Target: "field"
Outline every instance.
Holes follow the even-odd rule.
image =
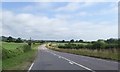
[[[8,50],[14,50],[19,47],[27,44],[25,43],[12,43],[2,42],[2,47]]]
[[[70,44],[64,43],[49,43],[48,42],[47,47],[53,50],[54,50],[62,52],[66,52],[75,54],[80,55],[88,56],[100,58],[112,60],[116,60],[116,61],[120,60],[120,58],[117,57],[119,56],[118,53],[119,55],[117,48],[110,49],[106,49],[100,48],[101,49],[97,48],[92,49],[94,48],[84,48],[84,46],[87,47],[86,45],[88,45],[88,43],[84,44],[86,43],[73,43],[69,45]],[[75,44],[77,45],[74,45]]]
[[[58,47],[56,46],[68,44],[69,43],[58,43],[54,42],[53,41],[52,46]],[[89,43],[71,43],[74,44],[80,44],[87,45]]]
[[[27,70],[31,63],[34,59],[36,55],[37,49],[37,47],[41,44],[36,43],[38,44],[32,44],[31,50],[29,50],[29,45],[28,47],[27,43],[14,43],[10,42],[12,43],[2,42],[2,46],[0,47],[4,48],[2,50],[2,66],[3,70]]]

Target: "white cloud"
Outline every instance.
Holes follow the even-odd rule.
[[[58,9],[55,10],[58,11],[69,11],[67,12],[71,11],[75,11],[86,8],[87,7],[89,7],[97,4],[98,3],[100,2],[71,2],[66,5],[66,6],[58,8]]]
[[[54,2],[50,3],[52,2],[34,2],[33,5],[28,5],[22,8],[21,8],[23,12],[38,11],[47,10],[53,10],[58,7],[54,6],[54,3],[53,5]],[[19,9],[18,8],[18,10],[19,10]]]
[[[3,11],[3,35],[11,35],[17,37],[21,36],[22,37],[27,38],[31,37],[37,39],[73,39],[71,38],[77,39],[94,40],[100,38],[106,38],[113,37],[117,37],[117,24],[115,24],[115,25],[109,22],[100,22],[97,24],[96,24],[93,22],[80,21],[76,22],[73,23],[72,21],[62,18],[58,16],[57,16],[54,18],[49,18],[46,16],[39,16],[31,14],[25,13],[16,14],[13,12],[7,11]]]
[[[55,17],[63,20],[70,19],[71,17],[71,15],[69,14],[56,14]]]
[[[57,11],[74,11],[79,9],[80,8],[80,4],[78,3],[68,3],[65,7],[61,7],[56,10]]]
[[[79,13],[75,15],[80,16],[88,16],[90,14],[86,12],[79,12]]]
[[[75,11],[80,9],[81,8],[82,8],[93,5],[95,3],[89,2],[80,3],[78,2],[79,3],[75,2],[71,2],[66,5],[66,6],[58,8],[58,9],[55,10],[58,11]]]

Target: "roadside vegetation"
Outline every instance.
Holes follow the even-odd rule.
[[[119,52],[118,52],[120,48],[118,47],[120,47],[119,44],[120,41],[117,39],[110,38],[112,39],[102,40],[87,42],[82,40],[79,42],[78,40],[77,42],[73,40],[73,39],[68,42],[69,41],[65,42],[66,41],[62,42],[52,42],[47,44],[47,47],[53,50],[64,52],[73,53],[73,54],[82,55],[94,57],[113,60],[119,61],[120,60],[119,56],[120,56]]]
[[[9,37],[5,37],[7,38],[3,38],[1,42],[0,43],[1,43],[0,48],[2,51],[2,69],[5,70],[28,70],[28,68],[34,60],[36,55],[38,46],[42,43],[30,40],[23,40],[20,38],[14,39],[16,38]]]

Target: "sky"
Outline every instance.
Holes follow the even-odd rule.
[[[96,40],[100,39],[117,38],[118,36],[118,3],[116,2],[3,2],[2,5],[2,10],[0,11],[0,15],[2,15],[2,18],[0,18],[0,21],[2,21],[2,35],[7,36],[19,37],[28,39],[31,37],[32,39],[47,40],[68,40],[73,39],[77,40],[81,39],[86,40]]]

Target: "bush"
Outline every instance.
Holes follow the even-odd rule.
[[[94,44],[93,42],[92,48],[94,49],[98,49],[98,50],[106,48],[105,47],[105,43],[101,42],[95,42]]]
[[[85,48],[90,49],[92,49],[92,44],[89,44],[85,45]]]
[[[31,48],[29,45],[25,45],[21,48],[23,48],[23,52],[26,52],[32,49]]]
[[[85,48],[85,46],[81,44],[76,45],[78,44],[73,44],[67,43],[69,44],[62,45],[58,45],[58,48],[62,48],[69,49],[74,49]]]
[[[107,44],[105,48],[105,49],[109,49],[118,48],[118,44]]]
[[[95,50],[96,48],[97,50],[104,49],[111,49],[118,48],[118,44],[108,44],[104,42],[100,41],[96,42],[90,43],[86,45],[82,44],[75,44],[69,43],[64,45],[60,45],[59,43],[58,48],[71,49],[82,49],[83,48]]]
[[[23,42],[21,38],[17,38],[15,42],[18,43],[22,43]]]
[[[85,48],[85,45],[79,44],[76,46],[76,49],[83,48]]]

